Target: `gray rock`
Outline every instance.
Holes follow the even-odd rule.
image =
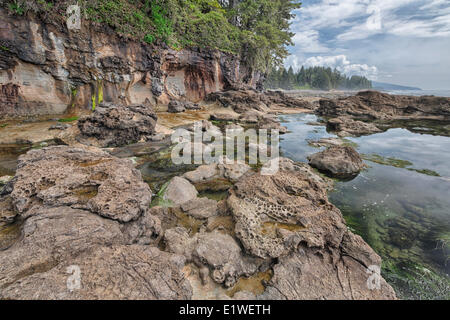
[[[281,158],[278,173],[268,176],[257,174],[246,177],[235,185],[227,202],[236,223],[235,231],[246,252],[271,262],[276,258],[276,263],[273,267],[273,275],[266,285],[265,292],[256,298],[261,299],[287,299],[291,300],[308,299],[396,299],[395,294],[392,288],[380,277],[381,290],[370,290],[366,283],[370,275],[367,271],[369,266],[380,265],[380,258],[361,238],[348,231],[340,211],[329,202],[327,196],[328,183],[302,164],[297,164],[287,159]]]
[[[75,258],[67,260],[66,262],[48,270],[41,266],[41,272],[27,276],[3,289],[0,294],[1,299],[43,299],[66,300],[117,300],[121,299],[152,300],[187,300],[192,296],[192,288],[182,272],[184,265],[184,257],[162,252],[156,248],[135,245],[129,246],[116,245],[109,247],[98,247],[88,251]],[[80,271],[80,287],[70,290],[71,276],[75,269]]]
[[[50,126],[49,130],[65,130],[72,127],[72,125],[68,124],[59,123],[51,126]]]
[[[3,176],[1,177],[0,178],[0,187],[2,187],[12,180],[13,178],[13,176]]]
[[[372,134],[381,132],[381,130],[373,124],[355,120],[347,117],[341,117],[337,118],[331,119],[327,121],[327,129],[334,132],[337,132],[340,137],[351,136],[358,136]]]
[[[206,219],[213,216],[217,214],[218,208],[217,201],[204,198],[195,198],[181,205],[181,209],[188,215],[193,217],[197,219]]]
[[[171,113],[180,113],[186,111],[186,108],[184,103],[180,101],[174,100],[173,100],[169,103],[168,108],[168,112]]]
[[[240,116],[227,113],[215,113],[210,116],[211,121],[212,120],[217,121],[234,121],[238,120],[239,117]]]
[[[198,193],[194,186],[190,182],[183,178],[179,177],[174,177],[169,183],[166,188],[163,195],[163,199],[169,201],[173,202],[175,204],[180,205],[185,203],[197,197]]]
[[[128,106],[120,105],[116,105],[104,103],[97,107],[91,115],[82,117],[78,121],[78,126],[82,135],[81,138],[95,138],[101,147],[108,147],[125,145],[143,140],[149,140],[155,133],[155,129],[157,117],[150,105],[132,105]]]
[[[365,168],[365,165],[360,156],[353,147],[345,146],[332,146],[324,151],[310,156],[308,158],[310,165],[315,168],[328,174],[333,177],[345,179],[355,178],[361,170]]]

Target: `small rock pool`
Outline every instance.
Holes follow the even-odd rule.
[[[345,138],[344,142],[355,147],[362,156],[369,167],[356,178],[350,181],[337,181],[334,189],[329,195],[330,201],[340,208],[351,230],[362,236],[383,259],[382,273],[385,278],[395,289],[400,299],[450,299],[450,137],[427,134],[426,123],[421,123],[422,133],[404,127],[390,129],[382,133],[356,138]],[[311,114],[280,115],[281,123],[291,131],[281,137],[281,154],[296,161],[306,162],[306,156],[321,151],[307,142],[336,136],[327,132],[325,127],[317,124],[318,118]],[[432,132],[440,132],[434,128]]]

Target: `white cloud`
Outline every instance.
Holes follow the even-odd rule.
[[[296,33],[292,40],[295,46],[303,52],[308,53],[324,53],[330,51],[327,47],[321,44],[319,40],[319,32],[315,30],[307,30],[305,31]]]
[[[376,80],[378,75],[378,70],[376,66],[370,66],[366,64],[359,64],[351,63],[345,55],[339,55],[335,56],[317,56],[308,58],[302,65],[306,67],[311,67],[318,66],[329,67],[333,69],[335,68],[342,73],[348,76],[357,75],[364,76],[372,80]]]

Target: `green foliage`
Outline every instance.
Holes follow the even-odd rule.
[[[11,3],[8,4],[8,9],[12,12],[18,15],[23,15],[25,13],[25,9],[22,7],[21,3],[20,3],[16,0]]]
[[[335,69],[320,67],[306,68],[302,67],[296,74],[291,67],[288,71],[283,68],[274,68],[269,72],[266,83],[266,87],[274,89],[280,88],[289,90],[296,89],[320,89],[324,90],[337,89],[350,89],[354,90],[361,89],[369,89],[373,87],[371,81],[364,77],[358,76],[347,77]]]
[[[122,35],[151,44],[161,40],[174,48],[181,48],[189,46],[208,47],[240,55],[245,64],[250,68],[265,72],[273,66],[279,66],[288,53],[287,46],[292,44],[291,39],[293,35],[290,31],[290,20],[293,16],[292,10],[300,7],[300,2],[296,0],[77,0],[78,5],[82,8],[83,16],[92,21],[109,26]],[[9,0],[8,6],[12,12],[23,14],[30,10],[39,13],[65,15],[67,7],[75,2],[68,0],[57,1],[33,0]]]
[[[79,117],[77,116],[73,116],[75,117],[62,118],[57,121],[63,123],[69,122],[72,122],[78,120]]]

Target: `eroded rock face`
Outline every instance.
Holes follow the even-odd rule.
[[[275,273],[267,286],[266,291],[258,298],[272,300],[331,300],[389,300],[396,299],[395,292],[379,274],[374,275],[379,281],[379,286],[371,290],[368,285],[368,280],[371,274],[367,272],[369,266],[380,266],[380,258],[359,237],[348,232],[344,235],[344,239],[351,238],[361,248],[358,253],[349,256],[345,251],[345,240],[341,253],[339,250],[327,251],[319,250],[301,245],[296,252],[280,258],[278,263],[273,267]]]
[[[101,104],[91,115],[80,118],[78,122],[78,126],[83,137],[90,137],[95,138],[102,147],[120,146],[143,140],[149,140],[155,132],[157,117],[150,105],[134,105],[130,106],[106,104]]]
[[[2,24],[0,59],[0,116],[12,117],[48,114],[62,114],[72,107],[88,110],[103,101],[124,105],[142,104],[146,101],[168,104],[172,99],[183,99],[196,102],[202,100],[207,94],[231,87],[261,87],[261,75],[242,64],[238,56],[209,49],[194,48],[179,50],[173,50],[163,46],[147,45],[140,41],[132,41],[119,36],[110,28],[83,20],[82,29],[78,32],[68,32],[64,17],[57,14],[55,10],[47,13],[42,17],[34,15],[21,16],[9,14],[3,5],[0,9],[0,20]]]
[[[236,223],[235,231],[247,253],[265,259],[277,259],[273,269],[274,273],[260,299],[395,299],[395,292],[384,280],[380,279],[381,289],[377,291],[370,290],[367,284],[367,268],[373,265],[380,266],[380,258],[362,239],[348,231],[340,211],[329,202],[326,193],[328,183],[303,164],[296,164],[286,159],[281,159],[279,172],[271,176],[256,174],[246,178],[235,185],[227,202]]]
[[[416,119],[437,119],[446,120],[450,119],[450,98],[445,98],[430,96],[419,97],[390,95],[374,91],[366,91],[350,97],[337,99],[324,99],[320,101],[320,107],[315,111],[320,115],[330,117],[350,116],[357,119],[374,120]]]
[[[350,179],[356,177],[361,170],[365,168],[365,164],[358,153],[353,147],[347,146],[332,146],[325,150],[325,151],[314,154],[308,157],[309,163],[312,167],[316,168],[321,171],[326,173],[332,177],[344,179]]]

